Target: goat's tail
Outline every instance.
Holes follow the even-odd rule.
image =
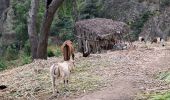
[[[55,72],[56,68],[54,63],[50,68],[50,71],[51,77],[56,77],[57,75]]]

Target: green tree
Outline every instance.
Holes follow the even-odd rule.
[[[23,45],[24,45],[28,38],[27,25],[27,21],[28,11],[30,4],[30,0],[25,0],[27,1],[23,0],[13,0],[12,3],[12,7],[14,10],[15,18],[14,27],[13,27],[16,33],[17,40],[18,44]]]
[[[38,32],[37,31],[36,23],[37,21],[37,14],[39,6],[39,0],[32,0],[31,3],[31,7],[29,11],[28,26],[28,31],[31,47],[31,54],[34,60],[35,59],[37,58],[42,59],[47,59],[47,50],[48,40],[48,36],[50,31],[50,27],[51,25],[56,11],[60,6],[64,0],[46,0],[46,7],[45,11],[43,15],[42,22],[39,29],[41,30]],[[37,34],[39,33],[39,35]]]

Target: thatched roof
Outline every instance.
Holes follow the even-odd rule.
[[[91,33],[96,36],[102,39],[105,38],[111,37],[115,37],[115,36],[129,33],[129,29],[130,30],[127,24],[123,22],[118,21],[114,21],[111,19],[100,18],[97,18],[93,19],[89,19],[76,22],[75,28],[76,27],[77,34],[81,34],[81,32],[83,32],[91,34]]]

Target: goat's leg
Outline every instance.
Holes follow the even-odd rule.
[[[64,78],[64,88],[66,91],[66,80]]]
[[[72,60],[74,60],[75,56],[73,52],[72,55]]]
[[[68,86],[68,78],[66,81],[66,82]]]
[[[53,93],[55,93],[55,77],[52,77],[52,85]]]
[[[64,79],[64,85],[65,91],[69,91],[67,89],[67,81],[68,80]]]
[[[69,90],[69,86],[68,82],[69,82],[67,78],[66,82],[68,91],[71,92]]]

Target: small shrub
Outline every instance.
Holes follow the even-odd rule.
[[[160,5],[162,6],[160,7],[165,7],[170,6],[170,0],[161,0]]]
[[[6,69],[7,66],[6,65],[4,61],[0,60],[0,71]]]
[[[51,49],[48,49],[47,52],[48,57],[52,57],[55,56],[55,55]]]
[[[166,82],[170,82],[170,72],[169,71],[163,72],[162,72],[156,77],[161,80],[165,80]]]
[[[31,63],[31,61],[32,61],[30,56],[23,55],[22,58],[22,65]]]
[[[61,56],[61,52],[60,47],[56,47],[56,45],[49,45],[47,51],[48,49],[47,54],[48,52],[48,57],[56,56],[57,57]]]
[[[31,49],[29,41],[26,41],[24,45],[24,46],[23,50],[26,55],[30,56],[31,50]]]
[[[31,56],[26,54],[24,51],[20,51],[19,57],[20,65],[19,62],[17,66],[31,63],[32,61]]]
[[[132,32],[132,36],[133,38],[131,39],[136,40],[138,39],[138,35],[141,33],[142,29],[144,26],[144,25],[149,19],[151,17],[154,15],[154,12],[147,11],[140,15],[140,19],[139,17],[136,21],[133,22],[129,21],[128,23],[132,30],[135,30]]]
[[[163,93],[158,93],[151,96],[149,100],[170,100],[170,92],[167,92]]]
[[[58,57],[62,55],[61,51],[58,47],[55,51],[55,56]]]
[[[5,59],[8,60],[16,60],[18,57],[18,51],[15,49],[11,47],[13,46],[8,46],[5,53]]]

